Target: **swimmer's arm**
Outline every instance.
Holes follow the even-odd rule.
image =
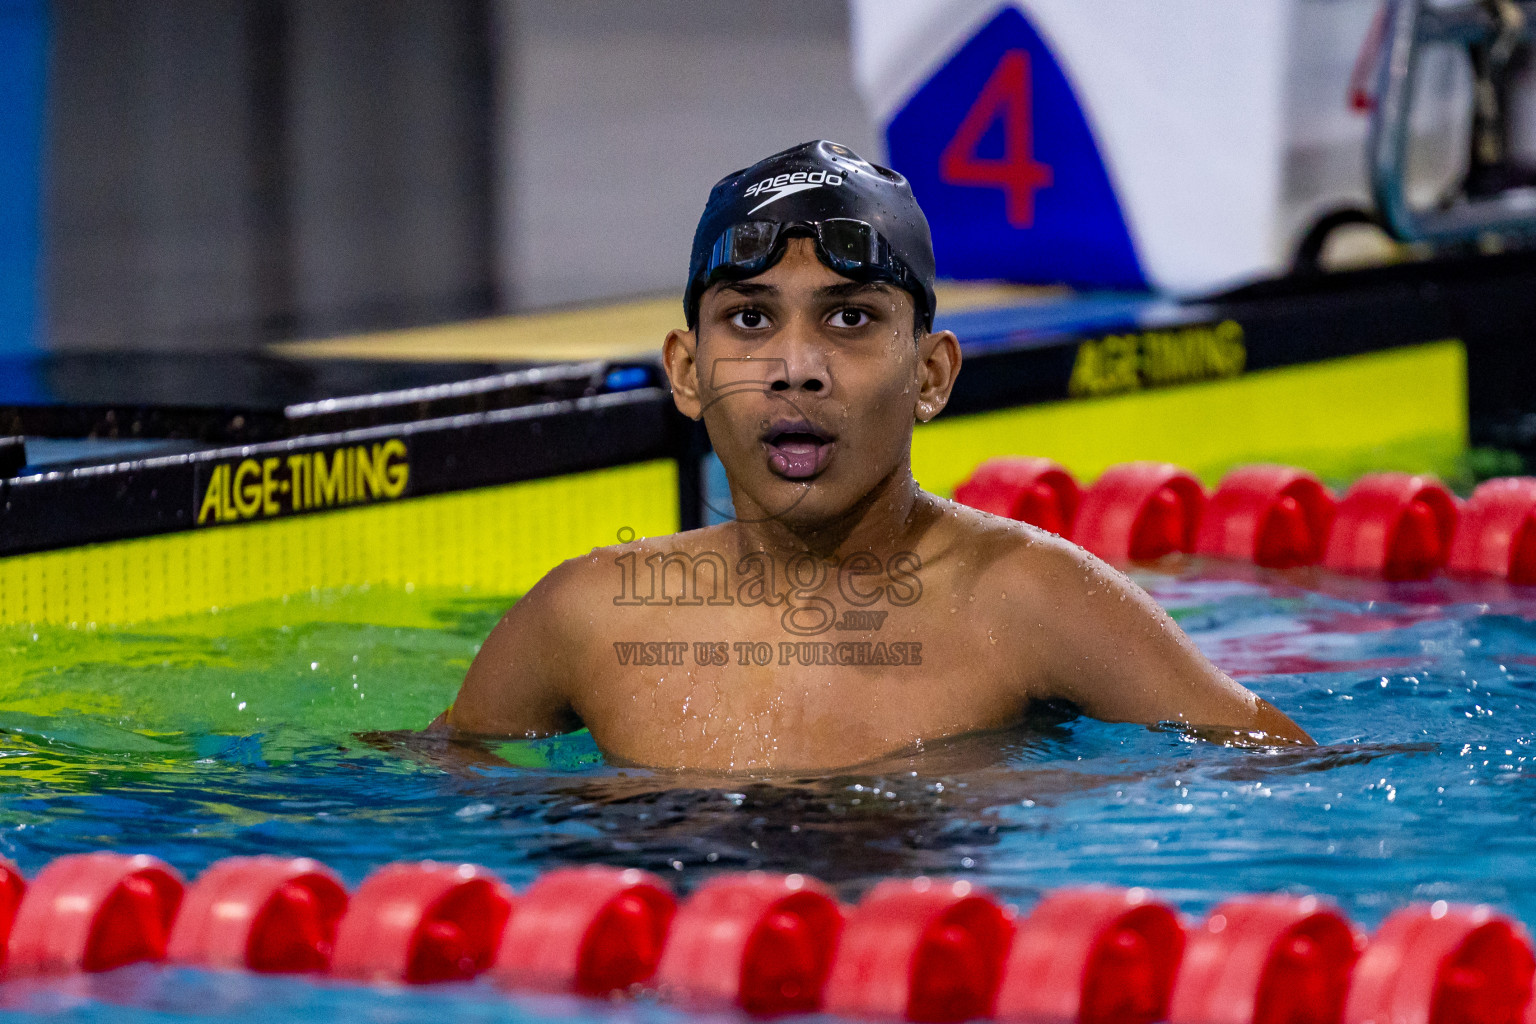
[[[1045,582],[1054,600],[1046,635],[1045,698],[1070,700],[1090,716],[1103,720],[1149,724],[1177,722],[1213,739],[1245,743],[1312,744],[1312,738],[1283,713],[1230,678],[1213,665],[1155,601],[1129,579],[1080,549],[1071,548],[1053,559]]]
[[[572,709],[565,681],[573,678],[565,661],[572,646],[559,611],[572,597],[572,584],[561,567],[548,574],[504,615],[484,642],[472,664],[453,704],[428,728],[484,736],[529,738],[571,731],[582,725]]]

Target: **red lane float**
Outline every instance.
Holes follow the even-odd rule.
[[[1154,560],[1175,552],[1193,553],[1206,498],[1204,490],[1193,475],[1173,463],[1135,462],[1112,466],[1083,494],[1071,539],[1100,558],[1117,563]]]
[[[1391,581],[1427,579],[1446,564],[1457,518],[1457,501],[1442,484],[1430,477],[1396,473],[1382,473],[1361,477],[1346,493],[1338,505],[1323,562],[1332,571],[1377,577]]]
[[[1112,562],[1148,561],[1179,551],[1247,561],[1271,569],[1322,563],[1333,571],[1397,581],[1426,579],[1443,567],[1460,574],[1498,577],[1520,585],[1536,585],[1536,478],[1503,478],[1480,485],[1464,509],[1442,484],[1430,477],[1386,472],[1362,477],[1338,503],[1311,473],[1284,466],[1247,466],[1231,472],[1208,501],[1195,478],[1171,463],[1141,462],[1113,465],[1085,492],[1060,465],[1046,458],[1008,457],[986,460],[955,492],[958,501],[989,512],[1029,522],[1069,537],[1093,553]]]
[[[216,969],[244,969],[272,973],[315,973],[328,971],[339,922],[348,904],[347,892],[332,870],[308,858],[232,857],[212,864],[189,887],[169,939],[167,959],[179,964]]]
[[[1215,908],[1200,928],[1191,931],[1168,1013],[1169,1024],[1338,1024],[1361,941],[1347,920],[1312,897],[1277,896],[1230,901]]]
[[[965,881],[943,882],[922,879],[882,881],[849,913],[827,988],[824,1006],[829,1013],[942,1024],[992,1016],[1013,927],[1010,914],[990,897]]]
[[[602,996],[648,982],[657,969],[676,907],[675,897],[654,875],[638,870],[591,866],[555,870],[541,876],[518,899],[516,909],[503,934],[491,977],[504,987]]]
[[[164,959],[169,933],[183,894],[183,882],[175,870],[156,858],[145,855],[129,856],[104,852],[64,856],[49,863],[30,884],[20,902],[8,945],[7,970],[14,975],[107,971],[131,963]]]
[[[430,862],[388,864],[371,874],[354,893],[337,933],[331,973],[360,981],[424,983],[470,979],[490,966],[497,953],[499,941],[513,908],[513,892],[494,875],[479,866],[442,864]]]
[[[1533,955],[1524,927],[1483,907],[1458,907],[1439,902],[1397,910],[1382,924],[1356,966],[1343,1018],[1344,1024],[1519,1024],[1532,993]]]
[[[1062,536],[1070,536],[1081,499],[1081,490],[1075,479],[1055,461],[1045,458],[1023,457],[1002,457],[986,460],[955,490],[955,501],[993,514],[1028,523]]]
[[[1017,927],[996,1003],[996,1017],[1001,1020],[1038,1021],[1071,1021],[1077,1024],[1147,1024],[1164,1019],[1185,942],[1184,931],[1173,909],[1149,899],[1144,889],[1084,889],[1048,894]]]
[[[1519,585],[1536,584],[1536,478],[1519,477],[1490,480],[1478,486],[1461,510],[1451,547],[1447,568],[1456,574],[1497,577]]]
[[[844,918],[829,890],[811,878],[757,873],[712,878],[677,911],[666,887],[646,872],[596,867],[556,870],[537,880],[515,909],[512,891],[482,868],[425,863],[387,865],[364,881],[336,928],[346,894],[332,872],[313,861],[236,857],[210,866],[186,895],[175,871],[153,857],[102,853],[63,857],[46,867],[29,888],[11,864],[0,859],[0,930],[16,906],[8,947],[11,976],[103,971],[139,961],[167,959],[204,967],[288,971],[320,970],[329,929],[337,928],[332,974],[365,980],[422,982],[469,978],[494,962],[497,982],[514,987],[606,995],[633,990],[654,974],[662,994],[699,1007],[733,1006],[759,1016],[824,1009],[847,1016],[948,1024],[994,1016],[1005,1021],[1099,1024],[1536,1024],[1532,988],[1536,959],[1523,926],[1480,907],[1417,906],[1392,914],[1364,950],[1349,921],[1311,897],[1249,897],[1222,904],[1187,938],[1175,912],[1137,890],[1076,890],[1047,895],[1016,929],[1010,912],[966,882],[884,881]]]
[[[843,924],[843,914],[830,890],[815,880],[798,874],[778,875],[756,872],[714,878],[704,884],[677,910],[656,976],[661,990],[677,1002],[700,1008],[734,1006],[756,1015],[817,1011],[822,1005],[825,985]]]
[[[4,858],[0,858],[0,968],[4,967],[7,947],[18,910],[26,889],[25,878],[15,864]]]
[[[1323,556],[1337,504],[1332,495],[1313,475],[1290,467],[1257,465],[1239,468],[1225,477],[1205,508],[1195,547],[1196,552],[1206,556],[1249,561],[1262,567],[1282,569],[1316,564]]]

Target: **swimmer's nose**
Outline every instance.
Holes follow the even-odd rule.
[[[831,379],[825,344],[814,337],[814,333],[797,325],[781,332],[779,358],[771,384],[774,392],[801,391],[816,393],[830,389]]]

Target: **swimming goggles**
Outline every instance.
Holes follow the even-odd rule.
[[[781,240],[788,236],[807,235],[812,238],[821,263],[838,273],[855,280],[888,280],[919,296],[922,290],[909,269],[880,234],[869,223],[849,218],[830,218],[818,221],[782,223],[769,221],[746,221],[727,228],[716,241],[705,264],[695,279],[693,290],[693,309],[704,291],[720,277],[745,278],[760,274],[773,262]]]

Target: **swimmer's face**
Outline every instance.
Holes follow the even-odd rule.
[[[713,285],[701,298],[696,332],[675,331],[667,338],[666,357],[678,407],[687,415],[704,420],[714,448],[729,476],[738,518],[777,519],[793,527],[814,526],[838,518],[894,474],[910,477],[910,446],[914,422],[930,420],[945,404],[959,366],[958,346],[948,331],[914,337],[914,304],[909,292],[884,282],[860,283],[841,276],[820,262],[809,238],[792,238],[779,262],[755,278]]]

